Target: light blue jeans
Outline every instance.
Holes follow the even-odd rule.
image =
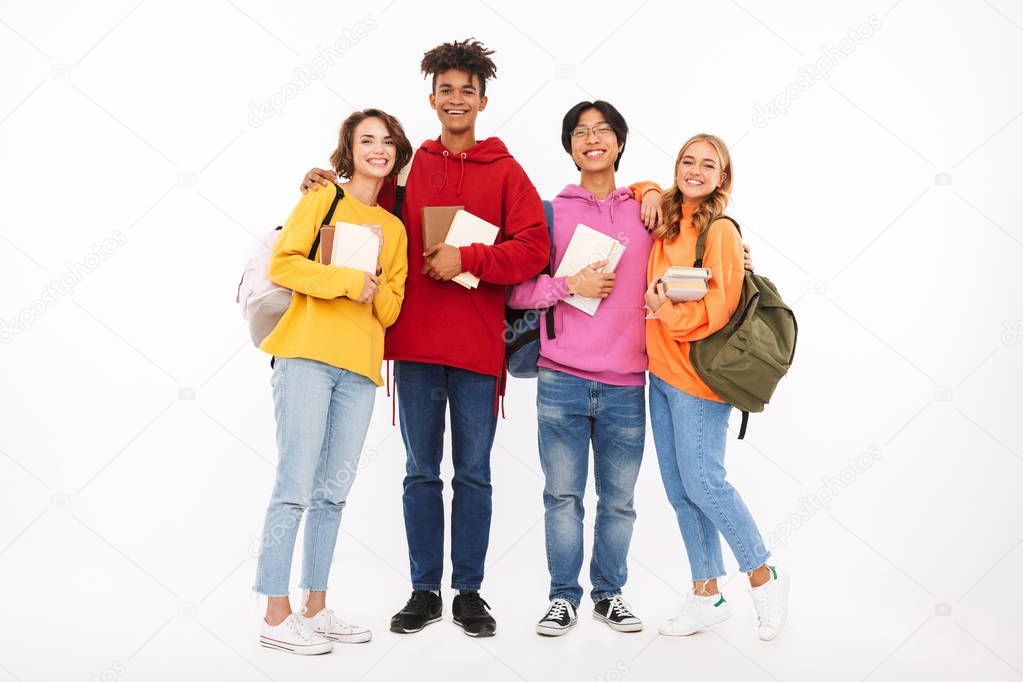
[[[769,555],[753,518],[739,494],[727,480],[724,460],[730,404],[690,396],[650,373],[649,401],[652,429],[662,479],[668,499],[675,511],[695,582],[725,575],[719,534],[724,535],[742,571],[748,572],[764,564]]]
[[[290,572],[298,526],[306,510],[301,588],[313,591],[326,591],[343,508],[355,477],[373,409],[376,385],[365,376],[318,361],[301,358],[277,358],[271,381],[275,406],[276,434],[279,457],[275,484],[266,515],[254,588],[257,593],[272,596],[285,596],[289,594]]]
[[[598,498],[594,524],[594,538],[590,567],[591,595],[594,602],[620,594],[627,580],[627,558],[635,520],[634,491],[643,455],[646,419],[643,386],[618,386],[589,380],[555,370],[539,368],[537,398],[539,452],[544,475],[545,534],[548,566],[551,578],[549,599],[564,598],[578,608],[583,594],[579,579],[584,554],[583,505],[592,442],[595,487]]]

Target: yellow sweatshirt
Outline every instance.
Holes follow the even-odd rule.
[[[298,357],[316,360],[366,376],[378,386],[384,384],[380,371],[384,350],[384,329],[394,323],[400,311],[407,272],[407,238],[403,223],[383,208],[362,203],[347,192],[334,211],[332,223],[381,224],[384,238],[379,263],[382,268],[379,288],[371,303],[355,302],[364,285],[364,272],[352,268],[321,264],[318,248],[315,262],[307,257],[335,194],[331,187],[304,194],[285,224],[271,255],[269,275],[272,282],[295,291],[289,308],[276,327],[260,346],[263,351],[281,357]]]
[[[744,263],[741,236],[730,221],[718,218],[708,228],[703,265],[713,273],[703,300],[675,303],[668,301],[653,312],[654,318],[647,321],[646,339],[650,373],[687,394],[704,399],[723,402],[698,375],[689,358],[690,343],[707,337],[724,327],[738,306],[744,280]],[[669,266],[693,266],[698,233],[692,223],[693,206],[683,205],[679,236],[669,243],[662,239],[655,240],[651,250],[647,273],[649,282],[661,277]]]

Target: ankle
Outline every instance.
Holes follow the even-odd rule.
[[[697,596],[707,597],[708,596],[717,596],[719,593],[716,578],[711,579],[694,581],[693,586],[693,593]]]
[[[326,591],[308,591],[305,596],[305,600],[303,606],[303,616],[309,618],[313,617],[321,611],[326,608]]]
[[[765,564],[757,568],[747,574],[752,588],[760,587],[770,581],[772,576],[770,568]]]

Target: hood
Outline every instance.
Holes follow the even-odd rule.
[[[589,191],[576,184],[568,184],[555,198],[579,201],[592,206],[600,213],[603,204],[608,206],[610,221],[614,223],[614,211],[617,204],[633,199],[633,194],[631,189],[627,187],[618,188],[613,191],[603,200],[599,200]]]
[[[456,196],[461,194],[466,162],[488,164],[507,158],[512,158],[503,142],[496,136],[479,141],[471,147],[457,154],[448,151],[441,143],[439,138],[425,141],[420,148],[426,153],[443,160],[443,181],[437,188],[436,192],[440,194],[447,185],[449,177],[449,161],[458,165]]]

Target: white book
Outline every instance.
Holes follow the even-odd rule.
[[[444,242],[457,248],[477,243],[492,245],[500,232],[500,228],[464,210],[458,210],[455,215]],[[469,272],[463,272],[453,277],[454,281],[467,288],[472,289],[477,288],[480,280]]]
[[[373,274],[377,271],[380,247],[380,241],[377,235],[366,225],[338,222],[335,226],[331,258],[331,264],[341,267],[349,267]]]
[[[578,224],[555,273],[554,277],[565,277],[574,275],[587,266],[605,259],[609,261],[601,272],[612,273],[617,266],[625,249],[624,245],[614,238],[583,224]],[[602,299],[573,295],[563,301],[590,315],[595,315]]]

